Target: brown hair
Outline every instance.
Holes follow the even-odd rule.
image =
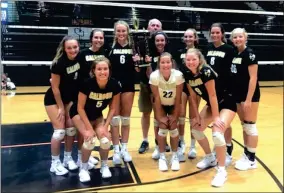
[[[225,30],[222,24],[220,23],[213,23],[210,28],[209,33],[211,33],[211,29],[214,27],[219,27],[223,36],[222,38],[222,42],[227,43],[227,40],[225,36]]]
[[[92,63],[90,73],[90,75],[93,79],[95,76],[95,75],[93,71],[93,69],[96,69],[97,64],[100,62],[106,62],[108,64],[109,72],[110,70],[109,78],[111,74],[111,64],[109,60],[109,59],[104,56],[100,56],[96,58]]]
[[[175,61],[172,56],[169,52],[163,52],[158,58],[157,65],[157,69],[160,69],[160,61],[163,56],[169,56],[172,63],[172,68],[174,68],[175,70],[176,66],[177,66]]]

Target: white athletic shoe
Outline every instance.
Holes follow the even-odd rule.
[[[100,170],[101,175],[102,173],[102,178],[108,178],[112,177],[112,175],[107,164],[103,164],[103,162]]]
[[[171,159],[171,170],[176,171],[180,170],[180,168],[179,159],[177,155],[173,155]]]
[[[160,147],[156,146],[154,152],[152,154],[152,159],[157,160],[161,157],[160,156],[159,148]]]
[[[113,164],[116,165],[121,165],[122,164],[121,159],[121,153],[118,151],[114,151],[113,158]]]
[[[72,171],[73,170],[79,169],[78,168],[78,167],[71,156],[65,156],[63,160],[63,166],[67,168]]]
[[[55,175],[61,175],[59,176],[67,174],[69,172],[63,165],[60,160],[55,160],[57,161],[52,161],[50,169],[50,172],[57,174]]]
[[[226,152],[225,165],[227,168],[230,164],[231,166],[232,160],[232,156],[231,156],[227,153]]]
[[[185,141],[180,141],[180,144],[183,155],[185,152],[185,150],[186,146]]]
[[[122,150],[121,153],[121,155],[123,159],[125,162],[129,162],[132,161],[132,157],[131,156],[127,150],[125,151],[126,150]]]
[[[186,159],[185,158],[184,152],[183,154],[181,147],[180,149],[179,147],[177,152],[178,160],[181,162],[185,162]]]
[[[80,169],[79,176],[80,183],[81,182],[85,183],[83,182],[89,182],[91,180],[89,171],[88,171],[84,169]]]
[[[246,155],[242,157],[241,158],[241,159],[236,162],[235,167],[236,169],[244,171],[251,169],[255,169],[257,168],[257,164],[256,160],[254,161],[250,161]]]
[[[90,162],[89,160],[88,162],[88,170],[95,169],[95,165]],[[79,158],[76,163],[77,166],[80,167],[81,167],[82,162]]]
[[[211,182],[211,185],[215,187],[219,187],[223,186],[225,182],[227,179],[227,174],[226,170],[222,170],[218,168],[217,170],[217,174],[216,174]]]
[[[195,147],[190,147],[190,149],[188,153],[188,158],[191,159],[195,159],[197,155],[197,153]]]
[[[168,169],[167,161],[165,157],[161,158],[160,156],[158,163],[159,161],[159,170],[162,171],[167,171]]]
[[[100,162],[95,158],[92,156],[90,156],[89,161],[91,164],[96,165]]]
[[[202,169],[212,166],[216,166],[217,162],[215,156],[212,154],[208,155],[206,155],[201,161],[197,163],[197,168]]]

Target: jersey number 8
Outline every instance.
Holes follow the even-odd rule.
[[[125,55],[121,55],[120,58],[120,63],[123,64],[125,63]]]
[[[103,102],[104,101],[97,101],[96,107],[98,108],[102,106]]]
[[[173,93],[172,91],[163,91],[163,97],[166,98],[171,98]]]

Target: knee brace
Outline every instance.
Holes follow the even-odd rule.
[[[130,124],[130,117],[121,117],[121,120],[122,126],[129,126]]]
[[[75,136],[76,134],[76,128],[74,127],[68,127],[70,128],[66,128],[66,135],[69,136]]]
[[[168,129],[165,129],[159,128],[158,135],[163,137],[167,137]]]
[[[191,132],[196,140],[201,140],[205,138],[204,132],[198,130],[192,129],[192,131]]]
[[[185,117],[179,117],[178,125],[179,124],[180,125],[184,125],[185,123]]]
[[[110,125],[115,127],[118,126],[119,126],[120,122],[120,116],[114,116],[111,121]]]
[[[247,134],[247,135],[254,136],[258,136],[258,131],[256,127],[256,124],[254,123],[249,123],[245,121],[244,120],[243,129]]]
[[[223,134],[219,132],[214,132],[212,133],[213,141],[215,146],[225,146],[226,144],[225,139]]]
[[[66,133],[64,129],[55,129],[53,133],[52,138],[59,141],[63,140],[65,136],[65,132]]]
[[[174,138],[178,136],[179,134],[177,127],[176,129],[172,130],[169,131],[170,135],[170,137]]]
[[[88,150],[93,150],[95,146],[96,141],[96,137],[93,137],[93,138],[87,141],[84,140],[83,147]]]
[[[155,119],[154,120],[154,127],[158,127],[159,125],[158,121]]]
[[[100,139],[100,148],[106,150],[108,150],[110,148],[111,144],[109,140],[107,139],[109,138],[104,137]]]

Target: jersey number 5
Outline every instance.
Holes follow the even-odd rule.
[[[98,108],[102,106],[103,102],[104,101],[97,101],[96,107]]]
[[[125,55],[121,55],[120,58],[120,63],[123,64],[125,63]]]
[[[173,93],[172,91],[163,91],[163,97],[166,98],[171,98]]]

